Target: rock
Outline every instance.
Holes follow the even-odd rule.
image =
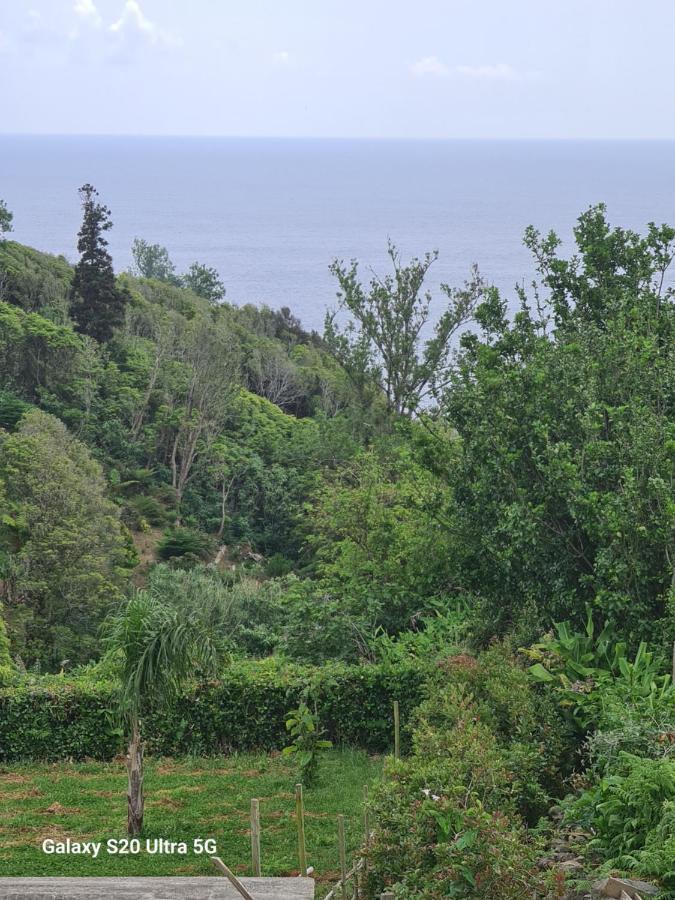
[[[629,900],[642,900],[643,897],[656,896],[660,890],[657,886],[638,880],[610,877],[597,882],[593,886],[594,891],[601,896],[615,898],[615,900],[622,900],[622,893],[626,894]]]
[[[558,864],[558,869],[568,872],[583,869],[583,863],[578,859],[568,859]]]

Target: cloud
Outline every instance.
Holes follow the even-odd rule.
[[[148,19],[143,12],[137,0],[126,0],[121,16],[117,21],[110,25],[109,31],[120,38],[141,39],[152,45],[169,46],[174,46],[179,43],[177,38],[162,29],[155,23]]]
[[[97,27],[100,27],[102,23],[102,18],[93,0],[76,0],[73,9],[76,15],[84,21]]]
[[[289,52],[285,50],[275,52],[272,58],[274,63],[281,65],[288,65],[291,60],[291,56]]]
[[[456,67],[456,72],[464,77],[479,80],[508,81],[520,80],[522,76],[510,65],[502,63],[491,65],[481,65],[473,66],[461,65]]]
[[[451,74],[448,66],[435,56],[428,56],[420,59],[410,66],[411,73],[416,77],[447,77]]]

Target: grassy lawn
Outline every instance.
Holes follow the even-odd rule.
[[[25,764],[0,768],[0,876],[56,875],[89,876],[215,875],[207,855],[193,855],[193,838],[215,838],[218,854],[237,874],[250,875],[249,811],[251,797],[260,798],[263,875],[298,875],[297,847],[294,808],[295,770],[290,762],[275,755],[237,755],[221,758],[147,759],[145,776],[146,810],[140,855],[108,855],[104,849],[108,838],[125,838],[126,812],[126,772],[123,760],[106,763]],[[339,865],[336,816],[341,812],[346,818],[348,850],[356,849],[361,839],[363,786],[379,776],[382,761],[354,751],[329,751],[323,755],[317,784],[305,790],[307,857],[319,882],[337,881]],[[103,847],[98,857],[46,855],[40,846],[47,837],[59,841],[102,841]],[[188,842],[189,855],[148,855],[145,851],[145,838]]]

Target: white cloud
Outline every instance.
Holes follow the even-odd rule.
[[[411,73],[416,77],[447,77],[450,73],[448,66],[435,56],[428,56],[420,59],[410,66]]]
[[[76,0],[73,10],[77,16],[96,27],[100,27],[102,20],[101,16],[93,0]]]
[[[147,18],[143,12],[137,0],[126,0],[122,13],[119,19],[110,26],[110,32],[122,38],[127,36],[136,38],[140,37],[152,45],[172,46],[179,43],[176,37],[161,29],[158,25]]]
[[[273,62],[279,65],[288,65],[291,60],[291,56],[289,52],[285,50],[276,52],[273,56]]]
[[[512,66],[504,63],[490,65],[481,65],[473,66],[461,65],[456,67],[456,72],[465,77],[478,80],[491,80],[512,81],[519,80],[521,76]]]

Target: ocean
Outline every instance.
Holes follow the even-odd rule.
[[[386,249],[388,237],[398,246],[404,258],[437,249],[440,255],[429,276],[429,286],[440,310],[439,283],[460,285],[475,261],[487,279],[513,299],[515,283],[530,283],[536,272],[521,239],[526,225],[556,230],[569,248],[572,228],[578,215],[591,204],[606,202],[611,222],[640,230],[650,221],[675,223],[675,142],[477,141],[398,141],[200,138],[0,136],[0,195],[15,214],[15,240],[76,260],[76,235],[81,217],[77,188],[86,181],[94,184],[111,210],[114,226],[108,238],[117,271],[131,265],[131,244],[135,236],[166,246],[180,271],[196,259],[220,270],[229,302],[289,306],[307,327],[321,329],[326,309],[336,305],[336,286],[327,268],[334,257],[360,260],[365,278],[386,272]]]

